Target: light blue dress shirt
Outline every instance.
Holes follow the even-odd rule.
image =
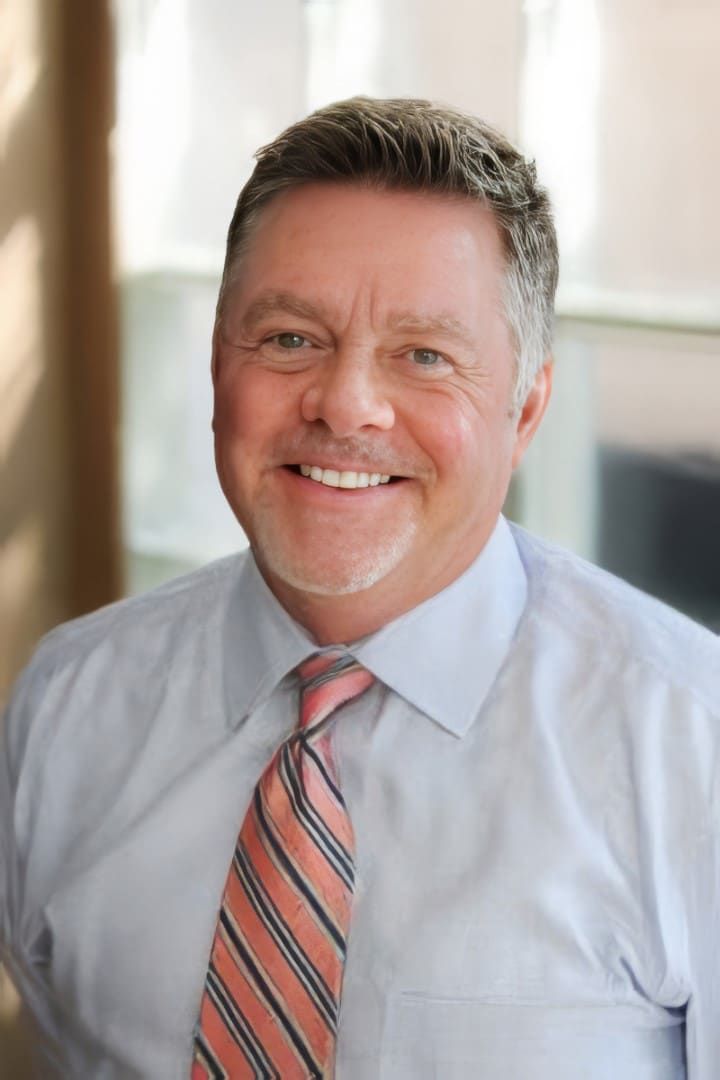
[[[357,882],[341,1010],[337,1079],[356,1080],[718,1080],[720,1069],[720,645],[713,635],[579,560],[501,522],[480,557],[452,586],[351,649],[379,682],[338,714],[333,740],[357,841]],[[4,955],[38,1025],[41,1077],[185,1079],[219,901],[237,833],[258,775],[296,719],[297,690],[292,671],[315,647],[272,597],[248,554],[222,561],[143,597],[120,603],[52,632],[21,679],[8,713],[0,776],[0,928]]]

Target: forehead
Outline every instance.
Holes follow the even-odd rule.
[[[361,293],[396,310],[442,306],[466,309],[469,304],[486,304],[501,309],[505,262],[502,236],[492,213],[477,201],[461,196],[380,189],[367,186],[321,183],[299,186],[276,196],[262,209],[249,234],[229,282],[231,304],[252,302],[265,291],[350,300]]]
[[[443,233],[449,236],[463,230],[473,230],[484,245],[502,257],[504,249],[501,231],[491,210],[480,201],[461,195],[378,187],[369,184],[351,183],[315,182],[298,185],[275,195],[261,208],[249,230],[242,247],[249,255],[260,245],[268,243],[278,229],[288,230],[307,239],[335,232],[338,237],[353,235],[357,240],[370,225],[374,239],[378,239],[376,231],[383,231],[389,245],[396,236],[405,236],[419,227],[421,232],[436,239]]]

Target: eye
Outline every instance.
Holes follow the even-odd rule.
[[[421,348],[412,349],[409,355],[413,362],[419,366],[428,367],[439,365],[444,361],[444,357],[439,353],[433,350]]]
[[[281,349],[288,350],[296,350],[301,348],[305,345],[310,344],[306,338],[299,334],[292,332],[283,332],[268,339],[273,343],[277,344]]]

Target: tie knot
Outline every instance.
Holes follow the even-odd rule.
[[[327,677],[333,678],[335,667],[338,666],[338,671],[342,671],[346,664],[355,662],[348,653],[340,649],[333,649],[327,651],[316,653],[300,664],[297,669],[302,689],[311,684],[315,679]]]
[[[340,706],[360,695],[374,682],[374,676],[364,668],[348,653],[338,650],[315,654],[298,667],[301,694],[300,725],[303,729],[315,728]]]

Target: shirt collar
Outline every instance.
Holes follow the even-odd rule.
[[[527,579],[513,536],[502,516],[483,550],[467,570],[447,588],[361,641],[347,649],[382,682],[454,735],[462,736],[473,723],[504,661],[521,616],[527,598]],[[249,551],[245,557],[228,605],[224,638],[225,658],[225,690],[228,724],[234,728],[272,693],[282,679],[318,648],[308,633],[289,616],[266,585]]]
[[[527,579],[513,536],[505,519],[501,517],[485,547],[468,569],[448,587],[368,638],[352,650],[357,659],[382,681],[440,725],[457,736],[463,736],[477,716],[505,660],[526,603]]]
[[[291,618],[267,586],[256,565],[250,550],[243,555],[240,573],[229,600],[223,637],[225,698],[229,727],[236,728],[254,708],[268,698],[282,680],[304,659],[318,649],[309,634]]]

